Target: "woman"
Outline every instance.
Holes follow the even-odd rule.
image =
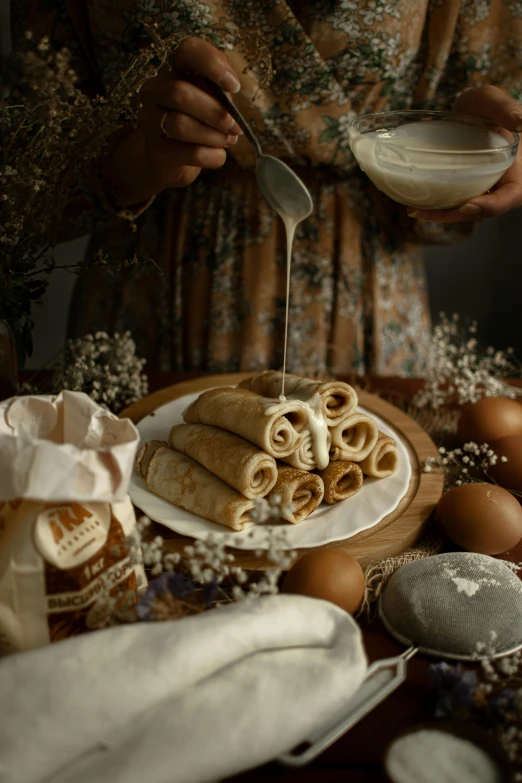
[[[287,160],[308,186],[314,199],[314,214],[299,227],[294,246],[291,289],[289,369],[302,373],[377,372],[383,374],[420,374],[425,363],[428,320],[421,242],[461,236],[476,221],[522,205],[522,160],[520,156],[495,190],[452,212],[432,214],[409,213],[377,192],[358,169],[348,147],[347,125],[356,113],[425,106],[487,116],[510,129],[522,128],[522,107],[514,100],[522,95],[522,18],[519,0],[357,0],[124,0],[56,3],[47,12],[34,0],[15,10],[20,29],[52,30],[54,44],[69,43],[81,54],[92,82],[110,83],[137,39],[142,23],[157,23],[161,32],[188,36],[173,53],[173,66],[143,86],[138,128],[122,129],[100,167],[108,201],[120,215],[136,218],[137,233],[133,234],[122,217],[92,235],[89,252],[104,249],[113,262],[137,254],[152,257],[164,273],[159,279],[152,266],[127,267],[112,280],[93,270],[81,275],[71,311],[71,331],[77,335],[103,328],[112,331],[129,328],[150,364],[165,369],[227,371],[281,366],[285,296],[284,226],[264,202],[255,182],[253,149],[214,99],[183,74],[203,74],[229,91],[258,134],[264,151]],[[261,41],[269,49],[273,75],[269,81],[258,52],[251,50]]]

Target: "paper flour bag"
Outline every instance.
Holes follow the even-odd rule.
[[[144,571],[128,544],[136,525],[135,515],[127,491],[139,438],[136,428],[129,420],[121,420],[95,403],[84,393],[65,391],[57,396],[29,396],[10,399],[0,404],[0,654],[39,646],[103,627],[114,608],[138,594],[146,585]]]

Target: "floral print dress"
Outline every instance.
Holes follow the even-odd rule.
[[[297,228],[292,264],[288,368],[303,374],[347,373],[420,374],[425,366],[429,323],[421,244],[427,241],[448,241],[467,231],[465,226],[448,229],[429,223],[416,225],[401,208],[376,191],[357,167],[349,148],[347,128],[354,115],[372,111],[423,107],[448,109],[463,88],[490,82],[504,88],[519,100],[522,95],[522,0],[194,0],[96,0],[55,3],[33,0],[17,0],[16,20],[21,29],[51,30],[54,41],[70,43],[100,83],[111,84],[139,42],[142,23],[157,23],[161,32],[200,35],[224,49],[243,86],[235,100],[259,137],[264,151],[287,161],[308,185],[314,200],[314,213]],[[92,234],[89,253],[103,248],[115,262],[137,254],[154,259],[162,275],[152,265],[124,267],[112,278],[92,268],[78,280],[70,318],[71,333],[130,330],[151,365],[162,369],[224,371],[276,368],[282,364],[285,299],[285,238],[283,224],[265,203],[255,182],[253,149],[241,136],[221,170],[205,172],[189,187],[160,194],[137,219],[135,233],[123,219],[103,220]],[[262,40],[270,52],[273,74],[269,83],[245,42],[250,35]],[[94,201],[75,226],[77,231],[94,228],[97,208]]]

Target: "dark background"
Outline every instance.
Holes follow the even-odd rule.
[[[449,314],[456,312],[463,318],[476,319],[479,323],[479,343],[501,349],[513,346],[518,357],[522,358],[522,208],[501,217],[484,221],[472,237],[457,245],[425,249],[426,267],[429,287],[432,318],[437,318],[441,309]]]

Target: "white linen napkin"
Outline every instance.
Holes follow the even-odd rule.
[[[352,617],[328,602],[299,596],[278,595],[221,608],[196,616],[165,623],[142,623],[103,630],[0,660],[0,783],[200,783],[219,780],[277,757],[303,740],[308,733],[339,718],[345,704],[363,681],[368,666],[359,629]]]

